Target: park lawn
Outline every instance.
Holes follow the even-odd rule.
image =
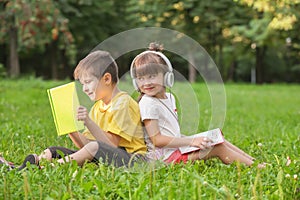
[[[238,163],[226,166],[216,159],[205,161],[199,161],[193,164],[164,166],[159,163],[155,166],[136,166],[131,169],[115,168],[102,165],[97,166],[90,163],[81,168],[74,163],[52,167],[46,161],[41,163],[46,167],[39,171],[34,165],[22,172],[13,171],[7,172],[5,167],[0,167],[0,199],[202,199],[300,199],[300,147],[300,95],[300,85],[266,85],[226,84],[226,117],[223,129],[225,138],[256,158],[257,162],[266,162],[270,164],[264,169],[260,170],[255,167],[247,167]],[[67,136],[57,137],[47,96],[46,89],[68,82],[69,81],[43,81],[39,79],[31,79],[9,80],[0,80],[0,130],[1,134],[0,153],[8,160],[20,164],[26,155],[34,152],[39,153],[48,146],[57,145],[73,147]],[[208,126],[211,112],[208,93],[204,82],[191,85],[200,103],[200,121],[197,130],[204,131]],[[292,161],[290,165],[286,166],[288,156]],[[182,123],[183,130],[189,130],[185,123]]]

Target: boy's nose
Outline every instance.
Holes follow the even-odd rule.
[[[83,86],[83,92],[87,92],[88,91],[88,87],[84,85]]]

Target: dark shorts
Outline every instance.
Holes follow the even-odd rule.
[[[105,164],[112,165],[116,167],[120,167],[124,166],[129,167],[133,166],[135,162],[142,162],[146,161],[145,157],[143,155],[139,154],[133,154],[129,153],[122,147],[113,147],[105,143],[98,141],[97,142],[98,146],[98,150],[96,153],[92,162],[98,163],[101,162]],[[60,155],[66,156],[70,155],[78,151],[76,150],[68,149],[68,148],[52,146],[48,148],[52,154],[52,158],[57,158],[59,159],[63,157]]]
[[[50,151],[52,155],[52,158],[56,158],[59,159],[68,155],[70,155],[78,151],[76,150],[74,150],[63,147],[57,146],[52,146],[48,148]]]

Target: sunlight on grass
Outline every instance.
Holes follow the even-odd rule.
[[[73,163],[52,167],[46,161],[41,163],[46,167],[42,170],[38,170],[36,166],[30,166],[28,170],[21,172],[12,171],[8,172],[4,166],[0,168],[0,199],[300,199],[300,193],[299,177],[300,173],[300,123],[299,125],[300,111],[299,85],[263,85],[259,86],[236,84],[225,85],[227,100],[226,117],[223,131],[226,138],[253,156],[257,158],[256,165],[260,162],[268,162],[267,168],[260,170],[255,167],[246,167],[237,163],[227,166],[217,160],[199,161],[185,165],[155,166],[136,166],[132,169],[115,168],[88,163],[81,168]],[[75,148],[67,136],[57,137],[47,96],[46,89],[68,82],[66,81],[60,82],[22,79],[24,80],[0,80],[0,127],[1,133],[0,152],[6,159],[20,164],[27,154],[34,152],[38,153],[49,146],[58,145]],[[200,116],[197,131],[206,130],[210,120],[211,106],[206,86],[200,83],[191,85],[200,103],[199,108]],[[185,132],[192,134],[188,123],[194,115],[187,115],[181,123]],[[190,112],[198,105],[191,105]],[[287,167],[287,156],[291,161]],[[125,86],[130,90],[131,85]]]

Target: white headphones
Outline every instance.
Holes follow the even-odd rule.
[[[133,80],[133,85],[136,90],[138,90],[138,86],[134,77],[133,67],[136,59],[140,56],[148,53],[152,53],[158,55],[164,60],[168,67],[168,72],[165,73],[164,78],[164,86],[168,87],[172,87],[174,83],[174,78],[173,69],[171,64],[168,58],[162,53],[157,51],[152,51],[148,50],[146,51],[145,51],[136,56],[132,62],[130,68],[130,73],[131,77]]]

